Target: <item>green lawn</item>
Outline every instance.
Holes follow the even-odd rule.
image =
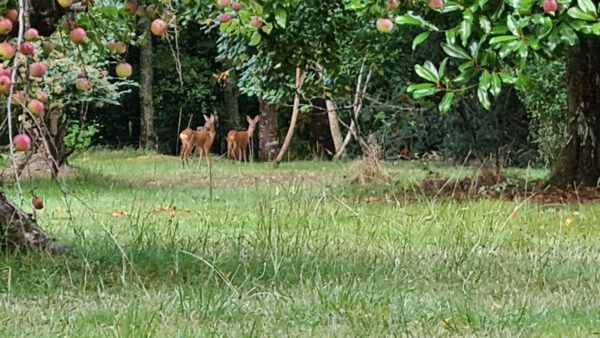
[[[353,194],[378,194],[415,183],[425,175],[420,163],[386,163],[394,184],[349,185],[357,170],[355,164],[312,161],[285,163],[277,170],[264,163],[234,164],[215,158],[211,200],[207,166],[182,169],[178,158],[133,152],[102,152],[80,154],[71,161],[80,171],[60,184],[44,180],[22,181],[27,192],[32,186],[46,199],[46,208],[37,216],[48,231],[73,247],[74,257],[4,256],[1,262],[0,336],[138,337],[243,336],[403,336],[582,337],[600,334],[600,208],[593,204],[544,207],[525,201],[497,201],[455,202],[422,198],[419,202],[379,199],[374,203],[354,203]],[[468,169],[439,165],[434,168],[450,176],[469,175]],[[512,174],[540,178],[546,172],[520,170]],[[519,216],[510,217],[516,207]]]

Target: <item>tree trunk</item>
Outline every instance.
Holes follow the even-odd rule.
[[[569,140],[563,149],[554,168],[550,183],[557,186],[565,186],[572,184],[590,186],[597,186],[600,176],[600,119],[598,112],[600,108],[600,61],[597,57],[600,53],[600,38],[587,38],[581,40],[581,45],[571,50],[567,60],[568,121]]]
[[[140,147],[147,149],[155,149],[156,145],[154,125],[154,108],[152,99],[153,83],[153,74],[152,61],[153,57],[152,44],[152,35],[148,27],[146,27],[147,35],[146,41],[140,46],[140,84],[139,93],[141,109]]]
[[[37,221],[31,215],[26,213],[8,199],[4,192],[0,191],[0,236],[2,249],[7,249],[22,248],[30,250],[43,251],[53,254],[58,254],[67,253],[69,250],[67,246],[58,242],[37,225]]]
[[[277,106],[269,103],[263,100],[260,100],[260,113],[259,136],[259,159],[262,161],[270,161],[275,158],[279,150],[278,118],[277,111]]]
[[[336,107],[334,103],[331,99],[326,99],[325,103],[326,103],[328,119],[329,121],[329,125],[334,146],[335,151],[334,154],[341,153],[339,157],[343,157],[343,151],[342,146],[344,141],[342,135],[340,128],[337,111]]]
[[[224,98],[224,110],[225,115],[222,121],[226,131],[231,130],[239,130],[241,126],[240,121],[239,105],[238,101],[239,93],[237,85],[237,76],[232,67],[231,63],[227,61],[223,64],[227,69],[231,69],[229,75],[225,81],[223,90]]]
[[[298,116],[299,112],[300,100],[299,92],[301,89],[303,80],[302,77],[302,72],[299,66],[296,68],[295,83],[296,93],[294,97],[292,116],[286,137],[277,157],[274,164],[277,168],[281,162],[291,143],[293,137]]]

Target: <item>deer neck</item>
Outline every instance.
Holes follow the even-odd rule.
[[[254,129],[255,131],[255,126],[249,126],[248,130],[247,131],[247,135],[249,139],[253,137]]]

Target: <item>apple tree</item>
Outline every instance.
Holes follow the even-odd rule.
[[[440,112],[449,111],[455,98],[466,92],[475,91],[481,105],[488,110],[505,86],[517,86],[526,91],[529,80],[526,65],[528,59],[535,55],[548,59],[564,51],[568,53],[567,66],[568,113],[569,117],[569,137],[554,168],[551,182],[556,185],[580,184],[585,185],[596,185],[600,177],[600,145],[597,140],[600,135],[600,117],[598,113],[598,79],[600,64],[595,57],[599,50],[600,23],[598,19],[598,4],[589,0],[567,1],[546,0],[542,1],[524,0],[509,0],[505,1],[489,0],[458,1],[430,0],[429,3],[405,3],[401,15],[390,15],[394,23],[401,26],[412,25],[421,28],[422,32],[414,38],[414,46],[437,34],[444,35],[445,41],[440,47],[448,57],[437,65],[430,61],[415,65],[415,72],[424,82],[412,84],[409,89],[415,99],[430,97],[438,99]],[[355,0],[348,0],[347,4],[364,10],[377,5]]]

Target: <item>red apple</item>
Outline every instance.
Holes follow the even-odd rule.
[[[0,35],[5,35],[11,32],[13,28],[13,25],[11,20],[7,18],[0,18]]]
[[[87,38],[86,31],[82,28],[79,27],[74,29],[70,31],[70,37],[73,42],[77,44],[82,42]]]
[[[441,9],[444,5],[444,0],[429,0],[428,6],[432,9]]]
[[[27,109],[33,114],[37,116],[42,116],[44,113],[45,108],[44,103],[37,99],[32,99],[28,102],[27,107]]]
[[[6,93],[10,91],[11,83],[11,81],[9,77],[4,75],[1,75],[0,78],[0,93]]]
[[[11,77],[12,69],[9,67],[7,67],[2,64],[0,64],[0,75],[2,75],[6,76]]]
[[[47,93],[41,90],[40,89],[37,93],[36,98],[40,101],[44,103],[47,103],[49,99],[49,97]]]
[[[34,46],[32,43],[28,42],[25,42],[21,44],[20,48],[20,52],[24,55],[30,55],[34,54]]]
[[[228,24],[232,19],[232,18],[231,14],[228,13],[224,13],[220,15],[220,22],[224,24]]]
[[[23,91],[18,91],[13,93],[12,98],[15,103],[16,104],[18,105],[25,104],[27,99],[26,98],[26,93]]]
[[[88,91],[91,89],[91,85],[88,79],[84,77],[81,77],[76,80],[76,87],[78,91],[84,92]]]
[[[116,67],[116,73],[119,77],[124,78],[131,76],[132,72],[132,67],[129,63],[123,62],[124,63],[119,63]]]
[[[23,36],[26,41],[34,41],[38,39],[39,38],[39,34],[37,30],[34,28],[28,28],[30,29],[26,30]]]
[[[5,41],[5,42],[0,43],[0,59],[5,60],[7,60],[12,59],[15,54],[16,50],[15,46],[10,43]]]
[[[116,43],[116,52],[120,54],[125,54],[127,50],[127,46],[124,42],[120,41],[119,41],[117,42]]]
[[[555,12],[558,8],[558,4],[556,0],[545,0],[543,3],[543,8],[544,12],[548,13],[549,12]]]
[[[224,7],[226,7],[230,5],[231,1],[232,0],[218,0],[218,2],[219,6]]]
[[[396,0],[388,0],[387,5],[388,8],[391,9],[397,9],[399,6],[399,2]]]
[[[158,36],[162,36],[166,34],[168,30],[168,28],[164,21],[160,19],[156,19],[152,22],[151,27],[151,31],[154,35]]]
[[[234,11],[236,11],[236,12],[241,10],[242,9],[242,5],[239,3],[233,3],[232,6],[231,6]]]
[[[17,151],[25,151],[31,149],[32,143],[31,138],[26,134],[18,134],[14,136],[13,141],[14,146]]]
[[[252,16],[250,24],[252,27],[257,29],[261,27],[263,23],[263,21],[261,17],[259,16]]]
[[[393,28],[393,23],[391,19],[387,18],[378,18],[376,22],[376,26],[379,32],[386,33],[390,33]]]
[[[57,0],[57,1],[61,7],[65,8],[69,8],[72,4],[73,1],[71,0]]]
[[[30,75],[34,77],[42,77],[47,71],[47,66],[42,62],[34,62],[29,66]]]
[[[123,6],[124,10],[128,13],[134,15],[138,9],[138,2],[135,0],[125,0]]]
[[[32,201],[32,203],[35,209],[39,209],[37,210],[44,208],[44,206],[43,199],[41,197],[35,196]]]
[[[9,9],[6,14],[6,17],[13,22],[17,22],[18,21],[19,13],[17,9],[11,8],[13,9]]]

